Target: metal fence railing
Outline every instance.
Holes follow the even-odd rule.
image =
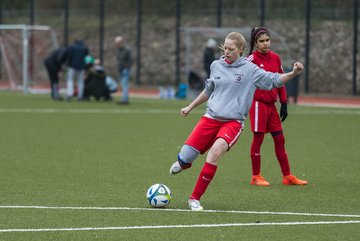
[[[47,25],[56,31],[60,45],[70,44],[75,38],[82,38],[89,47],[93,55],[101,59],[109,73],[116,75],[113,39],[117,34],[123,34],[132,50],[135,60],[131,76],[136,85],[177,85],[181,82],[186,82],[185,68],[186,64],[185,59],[186,49],[184,36],[180,29],[187,27],[208,27],[241,28],[252,27],[260,25],[270,28],[281,36],[286,42],[292,58],[301,61],[306,65],[306,69],[300,79],[300,92],[314,94],[322,93],[326,94],[359,95],[358,56],[358,0],[347,1],[329,0],[260,0],[256,1],[248,0],[238,1],[232,0],[202,1],[180,0],[173,1],[151,0],[121,0],[99,0],[73,1],[65,0],[54,7],[49,7],[49,1],[43,0],[32,0],[25,4],[13,7],[10,1],[0,1],[0,24],[26,24]],[[192,47],[192,57],[199,60],[202,54],[203,42],[193,42]],[[200,66],[192,66],[201,72]]]

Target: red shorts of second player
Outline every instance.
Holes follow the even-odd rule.
[[[186,144],[194,148],[203,154],[209,149],[218,138],[222,138],[229,144],[229,148],[235,144],[239,137],[241,133],[242,129],[242,124],[238,121],[233,120],[229,121],[220,121],[216,120],[203,116],[199,121],[188,138],[185,143]]]
[[[270,104],[265,103],[260,101],[253,101],[252,105],[249,111],[250,123],[252,133],[253,132],[265,132],[263,133],[280,131],[282,130],[282,126],[280,118],[275,105],[274,103]]]

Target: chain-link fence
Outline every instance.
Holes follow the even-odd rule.
[[[296,60],[307,64],[307,71],[300,78],[300,91],[312,94],[334,94],[349,95],[358,93],[360,81],[357,75],[359,69],[357,48],[358,44],[354,34],[358,20],[356,14],[358,7],[357,0],[346,1],[332,0],[246,0],[240,1],[232,0],[200,1],[182,0],[165,1],[161,0],[115,0],[59,1],[52,3],[46,0],[18,1],[1,0],[0,18],[1,24],[28,24],[47,25],[56,31],[60,45],[71,44],[77,37],[85,41],[93,56],[101,58],[108,73],[117,79],[113,39],[120,34],[126,37],[127,44],[131,47],[134,59],[131,75],[133,84],[147,86],[176,85],[180,82],[187,82],[186,71],[186,44],[185,35],[182,29],[192,27],[250,28],[262,23],[280,36],[286,44],[277,46],[278,49],[288,48],[288,54],[281,55],[284,67],[288,68]],[[192,38],[191,47],[192,69],[203,76],[202,55],[206,40],[209,36],[199,32]],[[221,44],[225,36],[215,36]],[[1,82],[5,75],[1,68]]]

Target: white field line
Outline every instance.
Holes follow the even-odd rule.
[[[45,108],[0,108],[0,113],[38,113],[49,114],[56,113],[79,114],[176,114],[180,113],[180,109],[128,109],[82,109],[67,109]],[[294,114],[301,115],[314,115],[312,114],[321,115],[326,115],[330,114],[339,115],[360,115],[360,110],[348,109],[342,109],[337,109],[307,110],[298,111]],[[199,114],[205,113],[205,109],[198,109],[191,112]]]
[[[130,230],[153,229],[160,229],[183,228],[201,228],[224,227],[230,227],[253,226],[289,226],[294,225],[292,226],[301,225],[322,225],[345,224],[360,224],[360,220],[351,220],[347,221],[326,221],[304,222],[285,222],[263,223],[231,223],[209,224],[198,224],[176,225],[168,225],[146,226],[129,226],[107,227],[94,227],[72,228],[49,228],[27,229],[0,229],[0,233],[25,232],[49,232],[72,231],[87,231],[110,230]]]
[[[167,114],[180,113],[180,110],[174,109],[175,110],[153,109],[67,109],[41,108],[0,108],[0,113],[51,113],[59,113],[82,114]]]
[[[360,109],[360,102],[357,100],[352,101],[349,99],[348,103],[345,99],[344,101],[338,100],[337,101],[336,98],[332,101],[333,100],[324,100],[318,99],[320,100],[306,101],[308,100],[300,101],[297,104],[297,105],[302,106],[321,107],[339,108],[343,108]]]
[[[345,103],[325,103],[315,102],[311,103],[303,102],[301,103],[297,103],[301,106],[305,106],[322,107],[327,107],[340,108],[344,108],[359,109],[360,107],[360,105],[359,104]]]
[[[4,206],[0,206],[0,209],[42,209],[65,210],[117,210],[140,211],[152,211],[175,212],[193,212],[188,209],[180,209],[158,208],[142,208],[120,207],[71,207],[49,206],[24,206],[18,205],[10,206],[12,205],[7,206],[3,205]],[[334,214],[312,213],[307,213],[285,212],[258,211],[251,211],[229,210],[203,210],[202,213],[217,213],[240,214],[247,214],[270,215],[281,215],[304,216],[328,217],[343,217],[360,218],[360,215],[354,214]]]

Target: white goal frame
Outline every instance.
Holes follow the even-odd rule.
[[[30,78],[29,69],[29,44],[30,32],[35,30],[38,31],[50,31],[51,35],[53,48],[58,48],[58,43],[56,33],[52,30],[50,26],[42,25],[16,25],[6,24],[4,25],[0,25],[0,31],[5,30],[16,30],[21,31],[22,35],[22,86],[16,85],[16,81],[12,78],[12,74],[10,68],[6,63],[7,59],[6,60],[5,50],[7,46],[3,42],[0,35],[0,40],[1,58],[5,61],[5,65],[7,69],[10,86],[11,90],[21,89],[24,93],[28,93],[32,92],[29,87],[29,83],[31,82]]]

